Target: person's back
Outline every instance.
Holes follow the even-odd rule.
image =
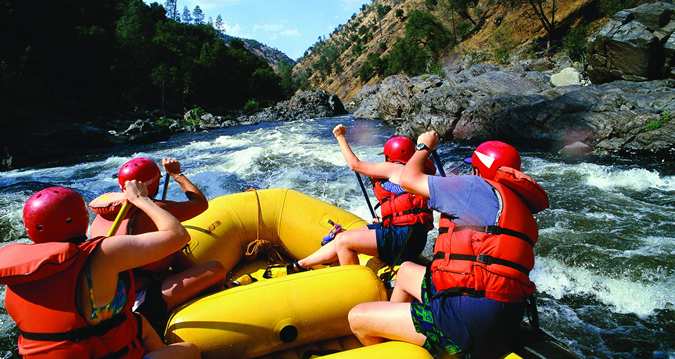
[[[33,195],[24,206],[24,221],[29,236],[36,245],[11,244],[1,249],[3,259],[0,264],[1,283],[7,284],[6,308],[17,324],[19,331],[19,353],[26,358],[85,358],[110,356],[130,358],[139,358],[149,352],[156,357],[170,357],[193,358],[199,356],[197,348],[187,342],[166,347],[146,321],[130,312],[135,293],[130,269],[161,257],[182,246],[190,237],[174,218],[151,202],[136,182],[129,182],[126,193],[129,200],[151,217],[158,227],[157,231],[141,236],[129,236],[101,237],[85,240],[88,217],[83,199],[76,192],[60,187],[48,188]]]
[[[145,315],[157,330],[162,332],[170,310],[207,289],[224,281],[226,274],[223,266],[217,261],[194,264],[179,250],[165,257],[134,270],[134,275],[138,283],[139,299],[135,306],[137,311]],[[180,187],[187,197],[186,201],[153,200],[157,206],[169,212],[181,222],[193,218],[208,209],[208,201],[202,192],[181,171],[180,163],[176,159],[164,158],[162,163],[167,173]],[[154,197],[159,191],[160,169],[152,160],[143,157],[131,159],[121,166],[118,172],[118,179],[121,189],[124,182],[131,179],[148,183],[150,197]],[[97,215],[92,224],[90,235],[100,235],[107,232],[121,206],[120,193],[107,193],[91,202],[90,207]],[[117,233],[140,234],[156,231],[156,225],[146,213],[131,209]]]
[[[471,162],[476,175],[441,177],[424,175],[422,161],[437,142],[437,135],[431,131],[420,136],[416,153],[406,166],[401,177],[402,187],[428,198],[430,207],[440,212],[439,235],[435,244],[433,261],[428,269],[410,262],[403,263],[398,272],[397,281],[390,303],[366,303],[353,308],[349,316],[350,325],[362,344],[373,344],[385,338],[401,339],[423,346],[436,355],[463,353],[471,353],[472,357],[487,358],[497,357],[509,349],[525,309],[525,299],[534,292],[534,285],[527,277],[534,264],[533,247],[537,239],[537,227],[532,214],[548,206],[546,194],[532,179],[520,172],[520,158],[515,149],[507,144],[489,142],[478,147]]]

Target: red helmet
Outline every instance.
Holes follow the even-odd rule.
[[[521,167],[521,160],[518,151],[512,146],[506,143],[499,141],[488,141],[479,145],[473,153],[471,157],[471,163],[473,168],[478,169],[480,176],[489,180],[494,178],[497,170],[503,166],[510,167],[520,171]]]
[[[62,187],[50,187],[33,194],[26,202],[23,209],[23,219],[25,228],[30,239],[35,243],[54,242],[66,242],[76,238],[85,236],[88,224],[88,213],[82,195],[70,189]]]
[[[415,151],[415,144],[409,137],[400,135],[396,135],[388,139],[384,146],[384,153],[386,161],[391,162],[396,162],[404,164],[411,158]]]
[[[118,181],[122,189],[124,189],[124,185],[127,181],[135,180],[146,183],[149,197],[154,197],[157,193],[161,176],[160,170],[156,163],[150,159],[142,157],[137,158],[134,158],[128,161],[121,166],[118,172]]]

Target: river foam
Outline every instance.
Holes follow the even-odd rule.
[[[537,258],[537,262],[531,274],[531,278],[537,285],[538,290],[559,299],[564,296],[573,294],[580,295],[591,295],[601,302],[612,307],[618,313],[633,313],[639,316],[647,316],[653,314],[655,310],[668,308],[672,308],[675,303],[675,280],[671,277],[655,283],[647,284],[621,278],[610,278],[596,274],[588,270],[577,267],[569,267],[556,260],[548,258]]]

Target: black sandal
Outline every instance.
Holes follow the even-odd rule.
[[[299,261],[293,261],[286,266],[287,274],[291,274],[308,271],[309,269],[303,267],[297,262]]]

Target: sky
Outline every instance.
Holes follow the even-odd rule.
[[[214,20],[218,14],[222,15],[226,34],[233,36],[254,39],[272,47],[279,49],[293,59],[301,57],[307,48],[317,41],[318,37],[330,34],[338,25],[346,22],[365,3],[370,3],[370,0],[177,0],[177,8],[180,15],[186,5],[191,11],[197,4],[205,12],[205,21],[211,16]],[[146,2],[158,2],[164,5],[164,0],[146,0]]]

